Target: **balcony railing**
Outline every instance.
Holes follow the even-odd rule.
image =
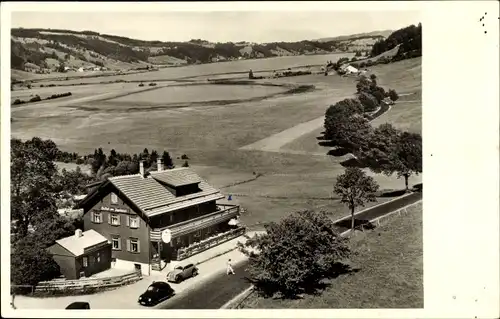
[[[172,239],[194,231],[208,227],[219,223],[231,218],[239,215],[239,206],[232,206],[224,205],[224,207],[230,207],[225,209],[221,210],[189,220],[168,226],[160,228],[153,229],[150,234],[150,239],[153,241],[157,241],[161,240],[161,232],[166,229],[170,229]]]
[[[181,248],[177,251],[177,260],[182,260],[211,248],[225,242],[245,234],[246,230],[245,227],[240,227],[235,229],[228,231],[224,233],[220,233],[216,235],[201,241],[193,244],[187,247]]]

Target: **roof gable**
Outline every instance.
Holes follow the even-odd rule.
[[[83,234],[81,237],[77,237],[74,235],[57,240],[56,243],[62,247],[67,250],[75,256],[80,256],[84,254],[86,248],[90,248],[91,247],[109,241],[105,237],[94,230],[91,229],[81,233]]]

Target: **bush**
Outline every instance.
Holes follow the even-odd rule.
[[[41,101],[41,100],[40,96],[36,95],[28,101],[32,102],[36,102]]]
[[[142,83],[141,83],[137,86],[142,87],[145,85]]]
[[[301,211],[289,215],[279,222],[266,225],[266,233],[249,239],[245,244],[238,243],[238,247],[245,255],[249,256],[249,264],[248,268],[249,278],[258,293],[266,297],[271,297],[278,294],[286,298],[292,298],[301,293],[314,293],[318,288],[320,282],[323,278],[336,275],[339,264],[350,256],[350,250],[347,244],[348,240],[339,235],[332,220],[323,212]]]
[[[389,98],[393,101],[397,101],[399,98],[398,94],[397,93],[394,89],[390,89],[388,92],[388,94]]]
[[[46,98],[46,100],[47,100],[63,97],[71,96],[72,94],[71,92],[67,92],[67,93],[58,94],[54,94],[49,97]]]
[[[376,98],[371,94],[366,92],[360,92],[358,96],[358,97],[366,112],[370,112],[376,110],[379,105]]]
[[[156,85],[158,84],[153,82],[148,85],[150,86],[158,86]]]
[[[16,105],[25,103],[26,102],[19,99],[16,99],[13,103],[13,105]]]
[[[184,153],[181,157],[181,159],[186,160],[188,160],[189,159],[187,155],[185,154]]]

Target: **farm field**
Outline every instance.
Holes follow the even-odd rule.
[[[358,272],[339,276],[335,279],[325,280],[325,290],[316,296],[310,295],[294,300],[289,300],[257,297],[253,295],[244,302],[243,308],[256,308],[260,309],[279,308],[283,309],[292,308],[365,308],[423,308],[423,262],[422,235],[422,203],[412,206],[405,215],[392,217],[379,227],[367,232],[359,234],[351,239],[350,246],[359,255],[353,256],[349,265]]]
[[[179,85],[164,87],[159,89],[125,96],[106,101],[109,103],[130,104],[150,105],[148,104],[182,103],[208,101],[215,100],[235,100],[252,98],[257,97],[261,97],[283,92],[286,90],[276,86],[244,85],[200,84],[202,85]]]
[[[233,196],[249,211],[241,220],[249,224],[275,220],[299,208],[326,208],[334,217],[348,214],[347,208],[331,197],[336,176],[344,171],[339,158],[315,155],[310,153],[326,153],[329,149],[317,146],[316,136],[322,131],[321,121],[303,130],[298,125],[321,118],[330,105],[355,93],[355,79],[335,75],[325,76],[321,74],[266,80],[278,84],[295,83],[315,85],[316,89],[310,92],[273,97],[259,101],[248,101],[223,105],[212,104],[170,108],[154,108],[147,105],[185,101],[192,102],[256,95],[262,90],[283,88],[231,85],[223,88],[217,85],[196,85],[183,87],[183,93],[172,94],[172,86],[135,94],[150,87],[139,88],[137,83],[71,86],[60,90],[84,95],[80,100],[50,101],[31,104],[11,108],[11,128],[12,136],[24,139],[35,136],[52,139],[62,150],[85,155],[100,147],[107,153],[114,148],[117,152],[138,153],[146,147],[160,152],[169,151],[177,166],[184,162],[175,158],[186,153],[189,157],[189,164],[210,182],[219,187],[254,178],[253,172],[264,174],[258,179],[222,189],[224,193],[241,194]],[[133,75],[136,77],[170,73],[171,78],[190,76],[213,76],[209,73],[238,72],[270,68],[277,69],[336,60],[334,56],[305,56],[239,61],[173,68]],[[371,68],[385,88],[394,88],[399,93],[412,93],[421,91],[420,66],[421,58]],[[421,125],[421,103],[409,102],[420,97],[421,92],[412,96],[403,96],[393,108],[376,120],[378,124],[390,121],[417,131]],[[241,148],[271,137],[293,128],[293,134],[277,141],[278,152]],[[382,189],[402,189],[404,180],[374,174]],[[420,182],[420,177],[410,178],[410,186]],[[160,82],[158,86],[168,86],[169,82]],[[297,150],[297,154],[290,154],[285,150]],[[89,87],[94,87],[96,91],[88,91]]]

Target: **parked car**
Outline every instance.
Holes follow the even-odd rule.
[[[175,294],[175,291],[171,288],[169,284],[165,282],[153,282],[147,289],[143,294],[141,294],[138,300],[139,304],[146,306],[153,306],[171,297]]]
[[[193,264],[191,263],[184,266],[180,265],[176,267],[175,268],[175,269],[167,274],[167,281],[172,282],[179,283],[187,278],[196,276],[198,273],[198,268]]]
[[[64,309],[90,309],[90,304],[87,302],[74,302],[70,304]]]

